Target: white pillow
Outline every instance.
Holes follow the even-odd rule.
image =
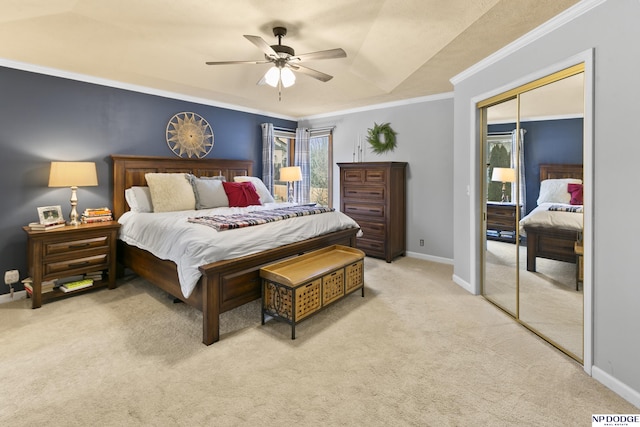
[[[164,212],[186,210],[195,210],[195,196],[191,185],[187,178],[187,174],[183,173],[147,173],[145,176],[150,191],[154,212]]]
[[[229,206],[229,201],[223,186],[224,177],[203,177],[198,178],[190,174],[188,177],[193,189],[196,201],[196,209],[204,209]]]
[[[136,212],[146,213],[153,212],[153,207],[149,187],[134,186],[125,190],[125,199],[129,206],[131,211]]]
[[[261,204],[271,203],[275,203],[275,200],[261,179],[257,177],[243,176],[235,176],[234,179],[235,182],[252,182],[260,198]]]
[[[536,203],[539,205],[543,203],[560,203],[569,204],[571,199],[571,195],[568,191],[568,183],[574,183],[578,184],[582,183],[582,179],[567,178],[562,179],[549,179],[541,181],[539,196]]]

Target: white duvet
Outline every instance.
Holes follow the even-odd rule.
[[[555,203],[541,203],[520,221],[521,234],[524,234],[523,226],[536,226],[548,228],[559,228],[569,230],[583,231],[583,213],[559,211],[549,211],[550,206],[562,206],[575,208],[575,205]]]
[[[348,228],[358,227],[357,223],[346,215],[338,211],[292,218],[256,226],[252,226],[233,230],[218,231],[208,226],[187,222],[188,217],[233,214],[256,210],[270,209],[291,205],[284,203],[242,208],[221,208],[158,213],[140,213],[128,212],[121,216],[118,221],[121,225],[119,238],[128,244],[147,251],[159,258],[172,261],[176,264],[182,292],[185,297],[189,297],[201,275],[198,267],[212,262],[244,256],[327,233]]]

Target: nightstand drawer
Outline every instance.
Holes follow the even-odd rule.
[[[101,254],[80,258],[65,260],[56,262],[52,262],[44,264],[44,275],[47,276],[54,275],[58,273],[66,273],[75,269],[82,268],[80,269],[94,268],[98,269],[102,267],[108,267],[108,253]]]
[[[384,205],[366,204],[352,204],[344,203],[344,213],[350,216],[370,216],[384,218]]]
[[[44,245],[44,254],[45,256],[76,251],[81,251],[103,247],[108,247],[109,243],[109,235],[102,235],[91,238],[81,239],[69,241],[65,241],[46,243]]]
[[[385,197],[385,191],[384,187],[372,187],[366,188],[368,187],[345,187],[343,195],[345,199],[356,199],[360,200],[364,199],[377,200],[383,201]]]

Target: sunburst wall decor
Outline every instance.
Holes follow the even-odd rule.
[[[196,113],[190,112],[182,112],[174,115],[169,121],[166,130],[166,139],[169,147],[179,158],[184,156],[202,158],[206,156],[211,150],[214,144],[214,135],[211,127],[205,119]]]

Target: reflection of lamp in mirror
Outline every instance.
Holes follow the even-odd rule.
[[[506,192],[506,183],[508,182],[512,183],[516,181],[516,176],[515,169],[511,168],[494,167],[491,180],[493,181],[502,182],[502,195],[501,202],[510,202],[509,197]]]
[[[70,225],[79,225],[78,214],[76,209],[77,203],[77,188],[87,186],[98,186],[97,177],[96,166],[94,162],[51,162],[49,182],[48,187],[70,187],[72,192],[70,202],[71,202]]]
[[[296,181],[301,181],[302,179],[301,168],[298,166],[294,166],[290,167],[284,167],[280,169],[280,181],[286,181],[288,186],[288,202],[293,203],[293,187],[292,183]]]

